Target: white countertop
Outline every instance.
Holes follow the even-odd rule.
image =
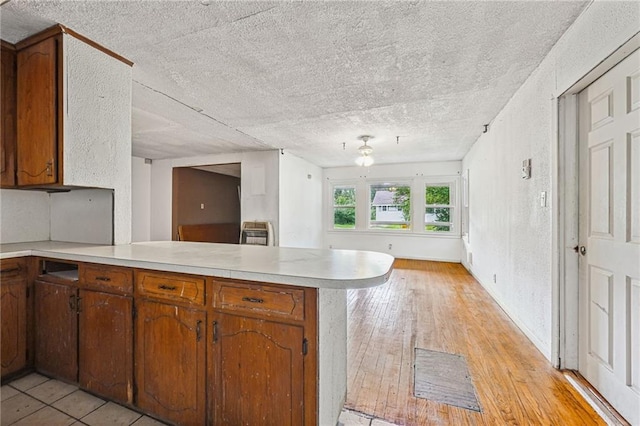
[[[394,258],[388,254],[366,251],[293,248],[169,241],[147,242],[110,246],[48,241],[22,243],[0,244],[0,259],[30,255],[58,259],[186,273],[265,282],[287,284],[306,287],[343,289],[371,287],[385,283],[391,274]]]

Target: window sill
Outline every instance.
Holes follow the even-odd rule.
[[[328,234],[350,234],[373,235],[387,235],[413,237],[425,237],[459,239],[461,238],[460,234],[450,233],[437,233],[421,232],[413,230],[400,231],[394,230],[385,230],[353,229],[330,229],[325,232]]]

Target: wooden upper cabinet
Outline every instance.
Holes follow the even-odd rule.
[[[58,149],[61,142],[61,117],[62,105],[60,105],[59,80],[62,75],[59,58],[61,47],[61,36],[53,36],[20,50],[17,54],[17,135],[18,139],[17,152],[17,182],[19,186],[61,183],[62,178],[59,176]]]
[[[16,187],[46,188],[51,187],[95,187],[114,188],[119,181],[113,171],[125,162],[126,155],[130,156],[131,67],[132,63],[94,42],[61,25],[57,25],[16,43],[16,132]]]
[[[16,88],[17,84],[16,79],[16,54],[15,47],[6,42],[2,41],[1,50],[1,89],[0,93],[1,97],[1,110],[2,118],[0,123],[1,127],[0,143],[1,147],[0,154],[0,187],[14,187],[16,184],[15,172],[16,164],[16,140],[17,136],[16,131]]]

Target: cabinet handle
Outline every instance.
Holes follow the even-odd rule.
[[[174,291],[178,288],[175,286],[168,285],[164,284],[162,284],[158,286],[159,289],[166,290]]]
[[[17,272],[21,271],[21,267],[14,267],[16,268],[12,268],[4,269],[0,270],[0,273],[5,274]]]
[[[109,282],[111,281],[111,278],[109,277],[101,276],[97,276],[95,279],[98,281]]]
[[[247,297],[243,297],[242,300],[247,302],[254,303],[264,303],[264,300],[260,298]]]
[[[218,337],[217,328],[218,324],[217,321],[213,321],[212,324],[212,330],[213,330],[212,334],[213,342],[217,342]]]
[[[51,160],[46,163],[46,172],[47,176],[53,176],[53,160]]]
[[[201,327],[202,321],[200,320],[198,320],[196,326],[196,340],[198,343],[201,339]]]
[[[81,313],[82,311],[82,307],[81,303],[82,299],[81,297],[77,297],[76,300],[76,311],[77,313]]]
[[[77,309],[76,301],[76,297],[75,295],[71,295],[69,298],[69,307],[71,311],[76,311]]]

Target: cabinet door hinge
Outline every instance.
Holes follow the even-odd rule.
[[[135,320],[137,316],[137,312],[136,305],[134,304],[132,304],[132,318]]]
[[[305,338],[304,337],[302,344],[302,353],[303,355],[307,355],[308,351],[308,340]]]

